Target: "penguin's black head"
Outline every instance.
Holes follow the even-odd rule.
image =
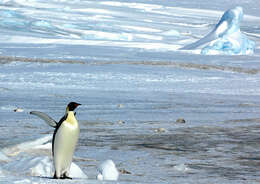
[[[67,106],[67,112],[70,111],[74,111],[77,107],[77,106],[81,105],[81,104],[74,102],[70,102]]]

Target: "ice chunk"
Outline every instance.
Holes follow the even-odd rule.
[[[88,177],[80,168],[79,166],[72,162],[70,169],[70,173],[69,176],[73,178],[83,178],[87,179]]]
[[[15,160],[5,165],[4,164],[4,169],[9,170],[7,171],[15,172],[20,174],[32,176],[47,177],[52,177],[54,173],[54,170],[52,161],[48,156],[34,157],[29,156],[25,154],[21,156],[20,156]],[[79,166],[78,166],[74,163],[71,164],[70,172],[69,176],[73,178],[87,178],[87,175],[81,170]]]
[[[98,180],[117,180],[119,176],[119,173],[113,161],[111,160],[107,160],[103,162],[98,166],[98,171],[99,173],[97,177]]]
[[[243,34],[239,31],[227,36],[224,36],[218,39],[213,41],[208,45],[201,50],[201,53],[206,55],[207,54],[219,54],[238,55],[243,55],[252,54],[254,53],[255,43],[255,42],[250,40]]]
[[[7,163],[8,164],[3,165],[3,169],[10,172],[14,173],[18,174],[17,173],[25,175],[35,176],[50,177],[52,172],[52,163],[48,156],[42,157],[36,157],[36,158],[25,155],[23,155],[16,158],[16,159],[11,162]]]
[[[30,174],[31,176],[35,176],[48,177],[52,176],[52,163],[49,157],[38,157],[28,161],[26,164],[28,165]]]
[[[189,171],[190,170],[189,167],[184,164],[178,164],[180,165],[175,165],[174,168],[176,171],[185,172]]]
[[[242,34],[240,30],[240,23],[243,18],[243,8],[238,6],[232,9],[227,10],[223,15],[218,23],[212,31],[207,35],[201,39],[196,42],[181,48],[183,50],[195,49],[196,48],[207,43],[210,43],[204,47],[201,51],[202,54],[227,54],[229,55],[250,54],[254,53],[255,43],[247,38],[246,35]]]
[[[2,161],[7,162],[11,160],[4,154],[4,153],[0,152],[0,163]]]
[[[47,136],[37,139],[33,141],[30,141],[19,144],[11,147],[5,148],[1,151],[4,151],[2,152],[9,156],[15,156],[19,154],[21,152],[28,151],[26,150],[34,149],[35,147],[37,148],[38,146],[48,144],[46,143],[52,139],[52,136],[51,135],[47,135]]]

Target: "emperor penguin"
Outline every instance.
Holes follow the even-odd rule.
[[[72,179],[69,175],[70,167],[72,162],[72,158],[78,141],[80,130],[78,122],[74,115],[77,114],[73,111],[81,104],[74,102],[70,102],[67,106],[65,114],[60,120],[58,123],[46,114],[38,111],[33,111],[29,113],[37,116],[44,120],[47,124],[55,128],[52,141],[52,152],[55,171],[53,179]]]

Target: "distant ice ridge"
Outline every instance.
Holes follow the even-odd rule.
[[[243,8],[238,6],[232,9],[227,10],[223,15],[218,23],[212,31],[207,35],[201,39],[196,42],[186,46],[181,49],[186,50],[194,49],[209,42],[209,44],[202,48],[201,53],[206,55],[209,54],[220,54],[235,55],[239,55],[254,54],[255,42],[248,39],[246,35],[242,34],[240,30],[240,23],[243,18]]]

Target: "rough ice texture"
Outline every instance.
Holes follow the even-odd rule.
[[[119,173],[113,161],[111,160],[107,160],[103,162],[98,166],[98,171],[99,173],[97,177],[98,180],[117,180],[119,176]]]
[[[208,45],[201,50],[201,53],[204,54],[219,54],[238,55],[243,55],[252,54],[254,53],[255,43],[255,42],[248,39],[246,35],[242,34],[239,29],[239,31],[233,33],[229,35],[226,35],[218,39],[213,41]]]
[[[216,26],[216,31],[227,22],[227,27],[225,27],[225,31],[221,32],[218,39],[213,41],[208,45],[202,49],[201,53],[204,54],[218,54],[239,55],[252,54],[254,53],[255,43],[247,38],[247,36],[241,33],[240,28],[240,22],[242,21],[243,17],[243,11],[242,7],[237,7],[226,11],[219,22]],[[222,31],[221,29],[218,31]]]
[[[10,157],[5,156],[4,154],[0,152],[0,161],[2,160],[6,162],[2,166],[3,170],[21,175],[33,176],[42,177],[52,177],[54,173],[53,163],[49,156],[32,156],[36,149],[42,150],[43,149],[52,149],[49,143],[46,144],[45,142],[50,140],[50,135],[37,139],[33,141],[24,142],[12,147],[4,149],[5,153],[6,151]],[[84,179],[88,178],[86,174],[74,163],[72,163],[70,169],[70,177],[75,178],[79,178]],[[0,168],[0,177],[2,172]]]
[[[232,9],[227,10],[223,15],[218,23],[212,31],[207,35],[201,39],[196,42],[186,46],[181,49],[194,49],[202,45],[207,44],[206,46],[202,48],[201,53],[204,54],[216,54],[239,55],[254,54],[255,42],[250,40],[249,40],[245,34],[241,33],[240,28],[240,23],[243,18],[243,8],[238,6]]]

